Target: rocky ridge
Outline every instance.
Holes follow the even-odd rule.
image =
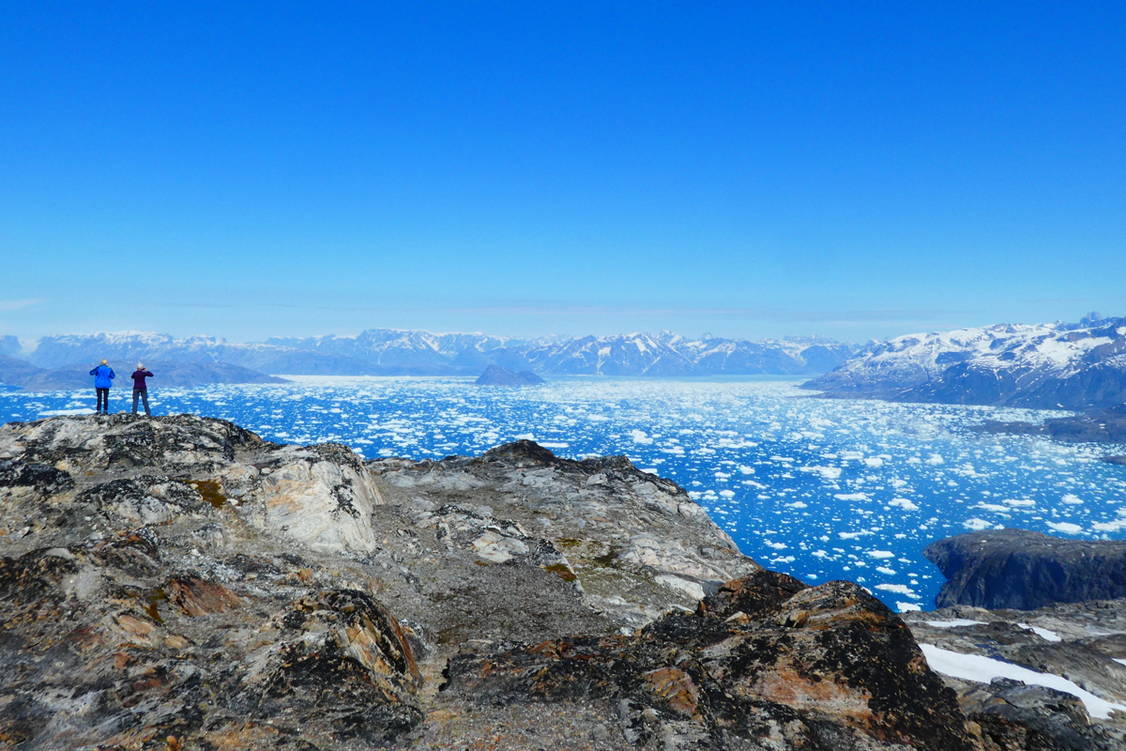
[[[1055,409],[1082,409],[1108,407],[1126,403],[1126,317],[1103,318],[1093,314],[1076,323],[1007,324],[923,334],[910,334],[870,345],[833,370],[804,384],[834,397],[871,397],[898,401],[993,405]]]
[[[528,441],[502,446],[483,455],[424,462],[388,458],[367,463],[342,445],[286,446],[267,442],[229,422],[185,416],[150,419],[116,415],[58,418],[0,427],[0,672],[0,746],[17,748],[180,749],[479,749],[1016,749],[1047,710],[998,722],[969,707],[931,670],[905,623],[862,589],[845,581],[812,587],[755,565],[675,483],[641,472],[623,457],[567,461]],[[1088,724],[1086,712],[1067,703],[1069,722]]]
[[[29,361],[46,369],[106,358],[124,361],[220,361],[267,373],[317,375],[477,375],[488,365],[552,375],[638,375],[671,376],[734,374],[788,374],[809,375],[828,371],[845,360],[856,348],[839,342],[814,339],[774,339],[755,341],[708,336],[695,339],[670,333],[518,339],[475,333],[435,333],[414,330],[370,329],[353,336],[286,337],[251,343],[231,343],[219,338],[202,336],[179,338],[163,334],[131,332],[42,337],[28,354]]]
[[[989,608],[1007,608],[1029,610],[1050,604],[1126,597],[1126,541],[1063,539],[1028,530],[1004,529],[966,533],[934,542],[923,552],[942,572],[946,579],[936,599],[938,607],[961,604]]]
[[[993,661],[998,675],[1015,665],[1049,676],[1060,676],[1100,700],[1122,704],[1126,694],[1126,600],[1094,600],[1082,603],[1055,604],[1032,610],[987,609],[959,604],[929,612],[908,613],[903,616],[916,639],[927,649],[938,648],[960,655],[973,655]],[[1054,683],[1053,679],[1025,675],[1027,682],[998,677],[987,683],[944,676],[944,680],[958,691],[960,704],[966,713],[973,716],[986,733],[999,732],[1018,742],[1012,748],[1112,751],[1126,747],[1126,721],[1121,713],[1092,724],[1083,701],[1073,694],[1033,682]]]

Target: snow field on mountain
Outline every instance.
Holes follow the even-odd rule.
[[[764,564],[816,584],[840,577],[855,580],[899,610],[931,607],[942,577],[920,552],[932,540],[966,531],[1011,526],[1078,538],[1126,537],[1126,471],[1097,460],[1105,453],[1126,453],[1126,447],[1055,444],[1041,437],[983,434],[966,429],[985,419],[1039,419],[1046,414],[1023,410],[812,398],[789,381],[744,379],[700,380],[562,378],[541,386],[512,389],[478,388],[462,377],[304,377],[290,384],[152,390],[155,413],[187,412],[231,419],[272,440],[297,443],[339,441],[370,457],[397,455],[421,459],[479,452],[517,438],[531,438],[567,457],[626,453],[642,469],[678,481],[738,543],[743,551]],[[93,390],[44,394],[0,393],[0,419],[23,420],[93,408]],[[126,390],[112,392],[114,411],[129,409]]]

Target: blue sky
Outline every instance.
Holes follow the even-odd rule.
[[[1075,319],[1088,310],[1126,313],[1126,3],[292,3],[10,2],[0,7],[0,255],[0,331],[22,335],[132,329],[253,339],[272,335],[346,333],[378,325],[519,335],[668,329],[751,337],[816,334],[852,340],[996,321]]]

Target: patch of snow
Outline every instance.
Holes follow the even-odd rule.
[[[987,625],[986,622],[957,618],[943,621],[925,621],[926,625],[936,628],[957,628],[978,625]]]
[[[1081,688],[1073,682],[1057,675],[1037,672],[1028,668],[979,655],[959,653],[921,642],[920,646],[931,668],[937,672],[951,677],[978,682],[987,683],[998,677],[1014,679],[1029,685],[1038,685],[1061,691],[1075,696],[1081,700],[1092,717],[1107,719],[1112,711],[1126,712],[1126,705],[1107,701]]]
[[[1051,642],[1059,642],[1063,639],[1055,632],[1050,630],[1024,623],[1017,623],[1016,626],[1032,631],[1045,640]]]

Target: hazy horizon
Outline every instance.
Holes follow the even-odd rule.
[[[852,340],[817,334],[793,334],[758,337],[720,334],[714,331],[689,332],[672,329],[594,331],[572,334],[553,332],[524,335],[515,335],[489,330],[450,329],[444,330],[417,327],[370,325],[344,331],[297,334],[276,333],[254,338],[242,338],[226,335],[221,332],[195,331],[170,331],[131,329],[112,330],[58,331],[32,336],[13,331],[0,331],[0,336],[9,335],[16,336],[25,350],[29,345],[47,337],[108,335],[113,336],[170,336],[176,339],[190,339],[196,337],[212,338],[235,344],[264,343],[272,339],[303,339],[323,337],[350,338],[371,330],[386,330],[423,333],[435,335],[453,335],[457,334],[490,336],[502,339],[530,341],[573,338],[585,336],[597,337],[640,334],[654,336],[667,332],[688,339],[700,339],[712,337],[753,341],[780,340],[827,340],[852,345],[861,345],[867,342],[966,327],[952,327],[948,329],[916,330],[903,330],[887,337],[875,337],[865,340]],[[1078,322],[1083,316],[1097,313],[1090,311],[1083,314],[1055,321],[992,321],[981,325],[1028,325]],[[1113,312],[1103,317],[1118,317]]]

